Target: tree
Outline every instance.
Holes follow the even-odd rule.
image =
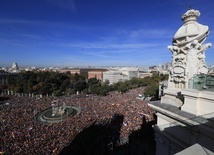
[[[76,83],[75,86],[77,91],[81,92],[82,90],[86,88],[86,81],[80,78]]]
[[[8,84],[6,87],[17,92],[31,93],[33,92],[39,94],[48,94],[63,95],[64,93],[69,95],[74,93],[77,91],[85,93],[89,93],[101,95],[106,95],[110,91],[114,91],[116,90],[120,92],[124,92],[129,89],[136,88],[142,86],[147,86],[145,91],[145,95],[150,96],[156,96],[158,89],[159,82],[168,78],[168,75],[164,75],[160,74],[161,75],[154,73],[152,77],[138,78],[133,78],[124,82],[119,82],[109,86],[109,81],[102,83],[96,78],[92,78],[87,80],[82,76],[77,73],[73,75],[68,72],[66,73],[52,72],[33,72],[25,71],[15,76],[9,75],[8,78]]]
[[[68,87],[69,89],[70,84],[70,80],[68,79],[64,79],[66,80],[63,80],[61,85],[60,86],[60,90],[63,91],[67,89]]]
[[[75,89],[69,88],[67,88],[65,92],[67,95],[75,94]]]
[[[62,95],[62,91],[58,90],[56,90],[53,92],[54,96],[61,96]]]
[[[128,90],[128,86],[123,82],[117,82],[119,83],[115,83],[114,86],[115,90],[117,90],[119,92],[124,92]]]
[[[100,84],[95,84],[91,86],[90,91],[92,94],[96,94],[99,95],[100,93]]]
[[[100,95],[105,96],[108,94],[109,90],[109,86],[107,85],[102,85],[100,89]]]
[[[160,74],[160,81],[164,81],[168,80],[169,76],[169,74]]]
[[[97,84],[100,83],[100,80],[95,77],[93,78],[88,79],[88,84],[91,85]]]
[[[144,94],[146,97],[153,97],[157,98],[157,94],[158,96],[157,92],[159,88],[160,87],[156,84],[152,84],[150,85],[145,89]]]

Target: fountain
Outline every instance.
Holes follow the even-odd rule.
[[[66,102],[63,102],[63,105],[59,106],[58,101],[53,101],[50,108],[47,109],[43,111],[36,116],[36,120],[39,122],[44,123],[55,123],[59,122],[66,121],[68,117],[71,117],[79,114],[80,113],[80,109],[77,107],[73,106],[69,106],[64,103]]]

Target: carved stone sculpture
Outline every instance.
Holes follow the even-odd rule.
[[[172,53],[172,66],[170,70],[170,75],[168,85],[169,88],[187,88],[189,79],[193,78],[194,75],[199,74],[207,74],[208,71],[207,66],[205,60],[205,52],[207,48],[211,47],[211,43],[205,44],[203,44],[209,33],[209,29],[208,26],[202,25],[197,22],[197,18],[200,16],[200,12],[198,10],[190,9],[187,12],[182,15],[182,19],[184,23],[178,30],[175,34],[173,40],[173,45],[172,46],[168,46],[168,48]]]

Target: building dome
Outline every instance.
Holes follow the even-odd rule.
[[[19,68],[18,64],[15,62],[12,64],[12,69],[14,70],[18,70]]]
[[[209,33],[209,27],[204,25],[200,24],[196,21],[198,16],[200,16],[200,11],[191,9],[186,12],[186,13],[182,15],[182,19],[184,22],[183,26],[181,26],[175,34],[173,40],[173,45],[182,46],[183,46],[190,42],[194,40],[198,40],[199,43],[203,43],[204,39],[205,40]]]

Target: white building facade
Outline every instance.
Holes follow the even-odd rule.
[[[126,77],[127,76],[123,76],[122,72],[114,71],[106,71],[108,72],[103,72],[103,82],[108,82],[110,85],[116,83],[120,81],[124,81]]]
[[[193,154],[195,148],[204,151],[208,150],[209,154],[213,154],[214,150],[214,91],[212,83],[209,86],[209,81],[205,81],[203,86],[199,89],[193,88],[194,84],[199,86],[199,81],[194,81],[195,77],[201,78],[207,76],[208,70],[205,60],[205,52],[207,48],[211,47],[211,43],[203,44],[209,33],[209,27],[198,23],[197,20],[200,14],[199,10],[190,9],[185,13],[183,14],[182,19],[185,23],[177,31],[173,39],[173,45],[168,47],[172,54],[172,66],[170,70],[170,75],[168,83],[168,88],[163,91],[163,96],[161,97],[161,101],[149,102],[148,105],[156,111],[157,119],[157,125],[153,127],[155,131],[156,149],[156,155],[169,155],[177,153],[180,155],[185,154],[183,150],[188,149],[189,154]],[[196,154],[200,153],[196,151]]]
[[[123,68],[112,68],[108,71],[107,72],[103,72],[103,82],[108,81],[109,81],[109,85],[110,84],[116,83],[122,81],[120,82],[124,82],[124,81],[132,79],[134,77],[139,77],[139,70],[136,68],[131,68],[125,67]]]

